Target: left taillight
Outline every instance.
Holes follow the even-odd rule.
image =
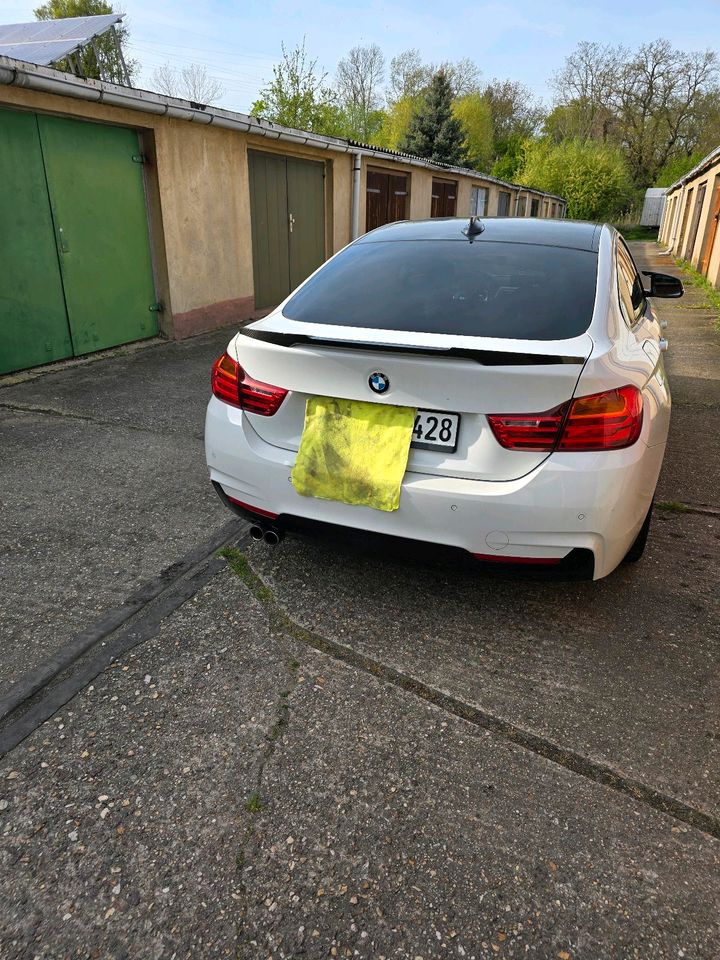
[[[588,396],[576,398],[546,412],[535,414],[489,414],[487,419],[497,441],[507,449],[543,452],[562,451],[584,452],[627,448],[635,443],[640,435],[643,417],[642,394],[634,385],[628,385]]]
[[[279,387],[255,380],[248,375],[240,365],[226,352],[214,362],[211,377],[212,393],[220,400],[231,405],[262,416],[271,416],[276,413],[289,391]]]

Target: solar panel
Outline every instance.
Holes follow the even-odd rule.
[[[123,14],[104,15],[57,19],[16,24],[0,25],[0,54],[39,65],[50,65],[64,58],[114,26],[122,20]]]

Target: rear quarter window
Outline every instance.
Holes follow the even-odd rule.
[[[590,325],[595,299],[598,254],[585,250],[517,243],[409,240],[360,242],[349,247],[332,260],[292,296],[282,311],[287,318],[303,322],[411,332],[537,340],[569,339],[586,331]]]

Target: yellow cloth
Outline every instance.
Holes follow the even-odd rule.
[[[393,511],[399,508],[401,482],[406,469],[415,415],[413,408],[314,396],[307,401],[304,428],[292,478],[295,490],[302,495],[366,506],[385,511]]]

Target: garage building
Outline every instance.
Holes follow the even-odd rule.
[[[0,219],[3,223],[0,283],[0,374],[153,336],[181,338],[264,315],[327,258],[363,232],[394,220],[461,215],[565,217],[564,199],[462,168],[452,167],[342,139],[289,129],[243,114],[95,80],[0,56]]]

